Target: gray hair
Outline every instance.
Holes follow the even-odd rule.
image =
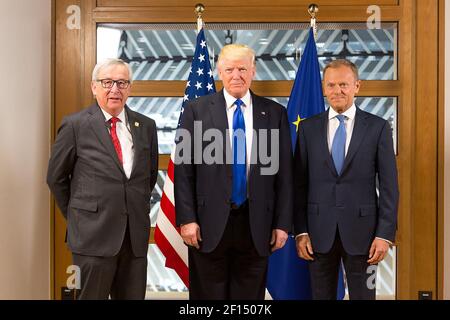
[[[121,59],[113,58],[109,58],[97,63],[92,73],[92,81],[94,81],[98,80],[98,76],[100,72],[101,71],[106,68],[111,66],[118,65],[124,66],[128,69],[129,75],[129,79],[125,79],[130,81],[131,84],[132,80],[132,70],[129,64]]]

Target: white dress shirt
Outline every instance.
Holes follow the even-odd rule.
[[[132,137],[128,120],[126,116],[125,109],[123,109],[121,113],[116,117],[121,120],[116,123],[116,131],[120,144],[122,152],[123,164],[123,168],[127,178],[130,178],[131,173],[134,159],[134,150]],[[102,109],[101,109],[104,115],[107,123],[113,116],[108,113]],[[110,128],[110,126],[107,127]]]
[[[251,95],[249,91],[240,99],[244,102],[241,108],[243,114],[245,126],[246,144],[246,167],[247,179],[249,174],[252,145],[253,131],[253,119],[252,102]],[[233,131],[233,116],[237,106],[233,103],[238,99],[231,96],[225,89],[223,90],[226,103],[226,110],[228,123],[230,144],[232,147]]]
[[[350,145],[351,138],[354,126],[355,115],[356,113],[356,108],[355,104],[351,104],[353,105],[343,113],[341,114],[345,116],[344,122],[346,129],[346,136],[345,155],[347,155],[349,145]],[[339,120],[335,117],[340,114],[338,113],[331,107],[329,108],[328,117],[329,121],[328,122],[328,145],[330,154],[331,154],[332,144],[335,134],[339,125]]]

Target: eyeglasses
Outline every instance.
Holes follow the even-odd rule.
[[[107,89],[111,89],[114,85],[116,83],[118,88],[121,89],[126,89],[129,87],[130,83],[130,81],[126,80],[122,80],[102,79],[100,79],[95,81],[100,82],[103,88]]]

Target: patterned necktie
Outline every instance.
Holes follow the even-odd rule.
[[[117,117],[113,117],[109,120],[111,124],[110,133],[110,135],[115,149],[119,160],[120,164],[123,165],[123,162],[122,151],[119,139],[117,135],[116,128],[116,123],[121,121]]]
[[[332,156],[335,166],[338,175],[340,175],[343,167],[345,156],[346,134],[345,120],[345,116],[340,114],[335,117],[339,120],[339,125],[337,129],[333,140],[332,147]]]
[[[237,99],[235,103],[236,107],[233,117],[233,139],[232,143],[233,149],[233,172],[232,195],[231,200],[235,205],[239,206],[247,199],[246,154],[245,127],[244,119],[241,107],[243,104],[242,100]]]

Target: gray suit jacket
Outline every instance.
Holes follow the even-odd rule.
[[[133,146],[135,151],[133,169],[128,180],[119,161],[108,131],[103,113],[98,105],[94,105],[64,118],[52,149],[47,176],[47,182],[63,215],[67,219],[68,247],[74,253],[93,256],[114,256],[119,252],[125,233],[128,219],[132,247],[135,255],[141,257],[147,255],[150,226],[149,216],[151,191],[156,183],[158,165],[158,148],[156,126],[154,121],[125,107],[133,140]]]

